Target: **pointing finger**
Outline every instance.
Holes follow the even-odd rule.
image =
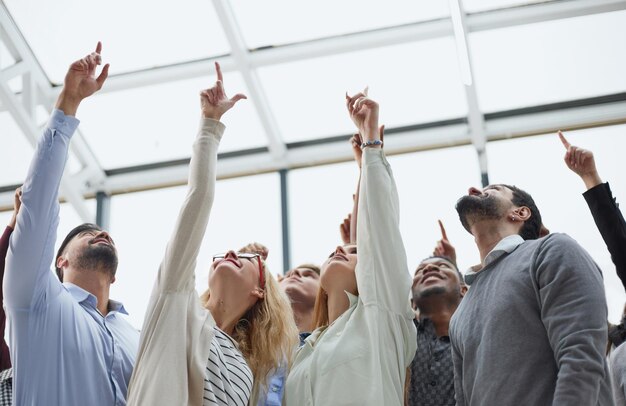
[[[442,237],[444,240],[448,240],[448,239],[445,228],[441,220],[438,220],[438,222],[440,229]]]
[[[98,54],[100,54],[102,49],[102,43],[99,41],[98,41],[95,52]]]
[[[217,74],[217,80],[223,82],[223,77],[220,65],[218,62],[215,62],[215,66]]]
[[[564,136],[562,132],[560,131],[558,131],[558,134],[561,141],[565,148],[568,149],[571,145]]]

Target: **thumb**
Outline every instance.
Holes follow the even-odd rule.
[[[100,74],[97,78],[96,81],[98,85],[98,89],[101,89],[108,76],[108,75],[110,64],[106,64],[103,68],[101,73]]]
[[[243,94],[239,93],[237,94],[235,94],[232,98],[231,96],[230,101],[234,104],[240,100],[245,99],[247,99],[247,96]]]

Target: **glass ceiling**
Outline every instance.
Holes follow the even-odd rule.
[[[91,50],[98,39],[104,42],[103,60],[111,64],[111,81],[123,79],[128,83],[101,93],[84,103],[79,112],[82,134],[104,170],[189,158],[190,146],[198,124],[198,91],[214,82],[210,58],[218,57],[226,63],[225,83],[228,93],[258,91],[263,98],[243,101],[223,118],[228,129],[219,151],[228,152],[263,147],[280,151],[281,146],[268,142],[271,137],[285,143],[317,140],[353,132],[345,110],[343,93],[360,91],[365,85],[381,105],[381,121],[389,129],[468,117],[468,111],[447,0],[340,1],[324,0],[307,4],[284,0],[269,0],[261,2],[217,0],[232,10],[233,26],[221,21],[211,0],[184,0],[175,4],[139,0],[130,2],[110,1],[105,7],[92,0],[61,0],[49,3],[38,0],[7,0],[3,1],[45,74],[53,83],[61,83],[68,63]],[[626,92],[626,55],[622,51],[626,30],[626,11],[613,11],[520,25],[511,17],[511,27],[495,29],[475,29],[467,34],[480,113],[485,113]],[[6,113],[1,113],[2,137],[15,146],[0,164],[0,186],[20,181],[25,169],[6,170],[30,159],[31,151]],[[366,41],[342,49],[313,52],[311,56],[291,56],[289,46],[268,50],[271,46],[295,44],[302,48],[326,37],[341,45],[342,35],[372,31],[366,39],[376,38],[375,46]],[[573,0],[552,1],[512,0],[461,0],[469,18],[478,13],[483,18],[496,8],[511,12],[544,3],[565,4]],[[170,69],[174,74],[142,82],[143,70],[155,67]],[[4,46],[0,44],[0,69],[15,62]],[[224,31],[228,29],[242,36],[233,42],[247,48],[232,50]],[[412,35],[384,40],[391,26]],[[207,65],[207,73],[184,71],[193,62]],[[427,21],[435,31],[415,34],[411,29]],[[70,170],[76,173],[81,167],[73,156]],[[21,89],[21,81],[14,79],[9,82],[14,90]],[[132,71],[139,81],[134,83],[128,73]],[[231,55],[243,55],[243,61]]]
[[[189,157],[199,118],[198,92],[215,81],[208,59],[216,57],[224,61],[227,93],[259,91],[264,98],[243,101],[223,118],[227,129],[219,151],[226,152],[261,147],[276,148],[267,133],[288,144],[350,133],[354,130],[346,114],[343,95],[369,86],[371,95],[381,103],[381,122],[390,128],[467,118],[469,111],[449,18],[448,0],[324,1],[305,3],[281,0],[256,2],[239,0],[183,0],[175,3],[112,0],[105,4],[91,0],[3,0],[27,44],[52,83],[61,84],[68,64],[91,50],[99,39],[104,43],[103,59],[111,64],[111,79],[124,84],[87,100],[79,110],[81,132],[102,169],[112,169]],[[475,29],[467,35],[480,114],[626,92],[626,55],[623,51],[626,34],[626,11],[613,11],[520,25],[509,15],[510,28]],[[452,203],[468,186],[480,184],[477,156],[472,146],[458,146],[390,157],[401,198],[403,234],[411,266],[428,254],[439,235],[435,220],[442,218],[466,266],[477,259],[473,241],[459,224]],[[586,209],[579,193],[583,187],[563,167],[560,147],[552,135],[487,143],[491,181],[541,186],[530,190],[541,206],[549,229],[570,233],[587,248],[605,271],[612,319],[616,321],[625,294],[609,287],[617,285],[607,253],[590,220],[578,218]],[[114,295],[128,299],[134,325],[140,326],[149,290],[136,288],[142,284],[151,285],[162,253],[185,190],[183,186],[114,196],[112,200],[111,231],[119,246],[123,277],[114,286]],[[270,246],[270,267],[278,273],[282,270],[280,183],[276,173],[220,181],[207,235],[198,261],[197,286],[201,290],[206,280],[206,267],[211,254],[257,240]],[[288,180],[292,264],[322,261],[339,241],[338,223],[349,212],[357,175],[353,162],[290,170]],[[616,196],[625,196],[623,148],[625,125],[574,131],[570,140],[597,151],[600,169],[610,181]],[[33,149],[4,106],[0,112],[0,187],[22,183]],[[512,15],[527,6],[582,4],[582,0],[462,0],[466,13],[483,18],[497,8]],[[231,6],[238,40],[246,49],[232,50],[213,4],[217,2]],[[69,204],[62,205],[60,236],[81,221]],[[132,82],[129,71],[139,78],[155,66],[175,73]],[[11,68],[15,60],[0,40],[0,69]],[[365,40],[342,49],[345,35],[373,31]],[[73,151],[67,170],[76,175],[82,168]],[[314,49],[311,55],[290,52],[319,44],[330,49]],[[207,65],[205,73],[187,69],[194,62]],[[8,82],[13,90],[23,89],[18,77]],[[36,123],[41,126],[46,115],[39,106]],[[572,205],[565,208],[559,198],[566,192]],[[388,37],[390,26],[408,34]],[[427,21],[427,31],[410,30]],[[94,199],[85,202],[95,212]],[[7,220],[9,212],[1,212],[0,220]]]

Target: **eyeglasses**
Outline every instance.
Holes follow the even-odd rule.
[[[244,258],[253,261],[253,257],[257,259],[259,270],[259,278],[261,290],[264,290],[265,286],[265,280],[264,276],[262,263],[260,254],[254,253],[241,253],[239,252],[235,254],[239,258]],[[215,254],[213,257],[213,262],[219,259],[225,259],[228,253],[222,253],[220,254]]]

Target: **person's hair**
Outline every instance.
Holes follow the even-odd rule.
[[[83,223],[73,229],[68,233],[58,249],[57,254],[55,258],[55,268],[56,274],[59,280],[63,283],[63,270],[56,265],[59,257],[63,255],[66,248],[70,241],[79,234],[84,232],[91,231],[103,231],[98,225],[91,223]]]
[[[324,327],[329,324],[328,303],[328,299],[327,294],[320,284],[317,295],[313,312],[313,328],[314,330],[320,327]]]
[[[531,195],[523,190],[511,185],[501,184],[505,187],[511,190],[513,194],[512,202],[515,206],[520,207],[525,206],[529,208],[531,212],[530,218],[524,222],[518,234],[525,240],[531,240],[540,238],[540,234],[542,225],[542,221],[540,212],[535,203]]]
[[[306,263],[305,264],[301,264],[295,267],[294,269],[304,268],[313,270],[319,277],[320,273],[320,267],[314,264]]]
[[[260,388],[266,384],[269,373],[279,368],[285,360],[291,366],[292,356],[299,343],[299,333],[296,326],[290,302],[288,298],[269,271],[264,260],[261,260],[265,282],[264,297],[256,302],[241,318],[235,326],[232,337],[237,343],[241,352],[253,374],[253,388],[249,404],[256,404],[260,393]],[[200,297],[202,305],[206,308],[210,295],[210,289],[207,289]]]

